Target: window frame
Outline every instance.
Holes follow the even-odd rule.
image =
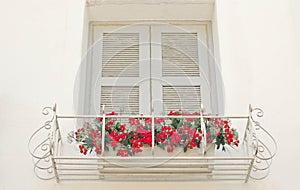
[[[217,91],[217,86],[222,86],[222,81],[218,80],[222,76],[215,76],[221,74],[219,69],[216,73],[217,65],[215,62],[214,56],[209,56],[214,54],[214,46],[212,25],[211,21],[192,21],[162,21],[161,22],[155,21],[149,21],[141,23],[137,21],[123,22],[103,22],[99,21],[91,22],[90,23],[88,38],[88,50],[90,49],[94,42],[94,37],[95,28],[100,26],[105,27],[111,26],[112,27],[124,27],[132,25],[149,27],[149,31],[151,26],[169,26],[167,25],[176,26],[186,26],[184,27],[193,26],[198,26],[200,25],[205,26],[205,31],[207,38],[207,46],[209,50],[208,63],[208,78],[210,85],[211,90],[210,97],[210,108],[206,108],[206,112],[211,113],[219,113],[224,106],[223,97],[223,89],[219,88]],[[88,52],[87,55],[85,72],[83,78],[84,82],[83,83],[84,87],[80,89],[84,89],[84,96],[79,101],[79,103],[82,103],[83,110],[83,114],[98,114],[100,112],[94,113],[91,108],[91,98],[92,100],[91,91],[91,84],[92,78],[87,76],[89,76],[93,69],[94,62],[93,61],[93,53]],[[149,40],[151,42],[151,36]]]

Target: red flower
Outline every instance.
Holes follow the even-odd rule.
[[[190,123],[194,121],[194,119],[192,118],[186,118],[186,121]],[[183,116],[193,116],[195,114],[183,114]]]
[[[168,114],[168,116],[173,115],[173,111],[171,110]]]
[[[127,157],[128,155],[128,150],[126,149],[120,149],[117,154],[119,156],[123,157]]]
[[[120,126],[120,131],[123,132],[125,130],[125,126],[127,125],[124,124]]]
[[[149,126],[153,125],[152,124],[152,118],[145,118],[145,123]]]
[[[117,147],[117,142],[115,141],[111,141],[110,144],[112,147]]]
[[[164,118],[154,118],[155,125],[156,124],[162,124],[160,123],[164,122]]]
[[[168,116],[179,116],[179,113],[171,111],[168,113]]]
[[[102,150],[97,147],[96,146],[95,151],[97,154],[101,154],[102,152]]]
[[[118,115],[118,113],[116,112],[112,112],[105,115],[109,116]]]
[[[106,125],[105,129],[108,130],[111,128],[114,123],[113,121],[109,121]]]
[[[239,140],[238,140],[234,142],[235,146],[237,146],[237,148],[239,144]]]
[[[99,117],[95,119],[100,123],[101,121],[102,123],[103,118]]]
[[[129,118],[129,122],[130,126],[136,126],[140,125],[140,121],[138,119],[134,118]]]
[[[138,147],[133,147],[132,150],[132,152],[137,153],[142,152],[142,149]]]
[[[87,150],[84,145],[79,145],[80,153],[81,153],[85,155],[87,154]]]
[[[174,147],[172,146],[170,147],[168,147],[167,150],[168,153],[172,153],[174,151]]]

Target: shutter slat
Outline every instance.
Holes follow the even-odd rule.
[[[199,67],[198,46],[197,33],[161,33],[162,47],[162,64],[163,69],[162,72],[162,76],[199,76]]]
[[[102,72],[102,77],[139,77],[139,33],[103,33],[103,39]]]
[[[133,113],[138,113],[139,111],[139,87],[137,86],[133,87],[115,86],[102,86],[101,89],[101,106],[105,104],[105,110],[106,112],[117,111],[117,112],[130,114]]]
[[[163,86],[163,108],[164,112],[167,112],[171,110],[177,110],[182,109],[182,110],[190,112],[199,111],[201,103],[200,90],[200,86]]]

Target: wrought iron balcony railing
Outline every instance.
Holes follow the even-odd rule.
[[[37,177],[44,180],[54,179],[58,182],[69,180],[174,180],[178,181],[182,180],[195,181],[235,181],[248,182],[249,179],[256,180],[265,179],[268,175],[271,163],[277,149],[276,141],[257,119],[263,116],[263,112],[261,109],[249,107],[249,115],[227,116],[212,116],[203,114],[183,116],[160,116],[148,115],[144,116],[136,115],[83,115],[59,115],[56,111],[56,106],[52,107],[44,107],[43,114],[50,117],[30,138],[28,145],[29,150],[34,162],[34,171]],[[154,137],[155,129],[154,122],[156,118],[199,119],[201,122],[201,126],[205,126],[204,120],[211,119],[229,119],[240,135],[240,146],[235,148],[227,147],[226,151],[216,150],[213,145],[212,153],[207,154],[207,131],[203,130],[203,139],[200,146],[191,154],[180,149],[171,154],[161,150],[155,143]],[[108,151],[105,146],[106,131],[105,124],[105,120],[112,118],[120,120],[125,120],[129,118],[151,118],[151,127],[152,139],[150,148],[144,148],[142,154],[125,157],[121,157],[111,153],[113,150]],[[101,146],[101,154],[97,154],[93,153],[85,155],[79,153],[75,145],[67,143],[67,135],[70,129],[76,130],[75,123],[82,123],[88,119],[101,118],[103,126],[101,129],[103,136]]]

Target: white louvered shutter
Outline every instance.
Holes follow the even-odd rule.
[[[199,65],[197,33],[181,33],[161,32],[162,64],[162,77],[168,77],[185,76],[189,77],[194,76],[199,77]]]
[[[102,77],[139,77],[139,33],[103,33],[102,68]]]
[[[200,105],[201,103],[200,90],[200,86],[169,86],[165,85],[167,86],[162,86],[163,90],[163,106],[164,112],[166,112],[172,110],[176,110],[181,109],[186,111],[191,112],[199,110]]]
[[[158,26],[152,28],[152,43],[157,45],[151,47],[152,49],[153,57],[152,66],[153,100],[155,107],[155,111],[158,115],[162,112],[166,113],[171,110],[175,110],[182,109],[190,112],[199,111],[201,103],[203,103],[209,113],[210,109],[210,95],[208,69],[208,52],[206,48],[207,40],[205,29],[203,26],[181,28]]]
[[[149,113],[150,97],[149,79],[150,75],[149,54],[149,36],[147,28],[142,26],[135,26],[116,30],[116,27],[96,27],[94,31],[96,42],[93,59],[94,73],[94,85],[94,92],[92,92],[94,102],[97,112],[100,112],[101,106],[105,104],[105,112],[109,112],[113,111],[120,112],[124,114],[139,113]]]

